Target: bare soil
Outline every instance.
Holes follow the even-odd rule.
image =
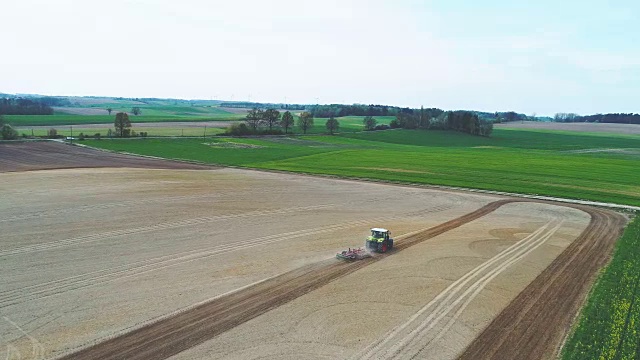
[[[495,128],[531,129],[550,130],[557,130],[583,132],[600,132],[626,134],[640,134],[640,125],[632,124],[586,123],[568,123],[546,122],[539,122],[525,121],[523,122],[513,122],[494,124]]]
[[[71,355],[63,359],[120,359],[124,358],[131,359],[166,358],[179,353],[218,335],[329,283],[387,257],[391,253],[386,253],[359,261],[349,262],[330,259],[307,265],[236,292],[151,324]],[[396,253],[488,214],[498,208],[505,201],[497,201],[464,216],[410,236],[397,243]]]
[[[530,284],[491,323],[471,344],[459,359],[504,359],[505,354],[518,359],[546,359],[555,358],[559,353],[561,342],[570,330],[572,323],[597,273],[607,262],[615,242],[621,235],[626,220],[623,216],[608,211],[587,207],[575,206],[590,214],[592,218],[587,229]]]
[[[7,172],[50,169],[81,168],[124,167],[138,168],[161,169],[214,169],[214,167],[187,163],[105,152],[97,150],[75,146],[53,141],[34,142],[0,143],[0,173]]]
[[[243,287],[305,266],[333,258],[336,252],[350,246],[360,246],[370,227],[387,226],[396,236],[436,225],[483,206],[492,198],[392,186],[228,169],[194,171],[104,168],[100,169],[71,169],[0,173],[0,223],[4,233],[0,241],[0,258],[3,275],[0,279],[0,311],[8,318],[0,320],[0,352],[8,348],[25,358],[31,358],[34,338],[45,357],[53,357],[88,346]]]
[[[569,208],[532,203],[510,203],[506,201],[489,204],[482,211],[501,206],[489,214],[386,257],[323,287],[177,355],[178,359],[203,358],[211,359],[300,358],[386,359],[391,358],[423,358],[454,359],[519,295],[574,239],[587,235],[583,231],[590,218],[586,213]],[[546,318],[528,323],[534,333],[550,333],[561,338],[567,330]],[[554,306],[558,300],[575,303],[571,297],[565,298],[562,292],[545,299],[535,299],[547,306]],[[517,358],[532,359],[549,358],[538,353],[522,351]],[[497,354],[495,358],[512,358],[508,349]],[[544,344],[554,350],[558,342],[550,341]],[[409,242],[422,237],[420,233],[405,239]],[[571,319],[575,312],[561,315],[561,319]],[[427,234],[438,227],[423,232]]]

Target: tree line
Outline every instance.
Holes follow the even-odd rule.
[[[397,114],[395,119],[391,121],[390,126],[393,128],[416,129],[443,130],[448,130],[462,132],[478,136],[490,136],[493,130],[493,121],[480,118],[477,113],[470,111],[445,111],[433,108],[429,109],[422,108],[417,111],[404,111]]]
[[[287,134],[296,124],[294,115],[289,111],[281,112],[273,108],[262,109],[260,108],[253,108],[247,114],[243,123],[231,125],[227,130],[225,134],[234,136],[257,135],[274,135]],[[297,125],[304,134],[314,126],[314,118],[311,113],[305,111],[298,116]],[[339,125],[334,118],[330,125],[327,125],[328,130],[332,133],[337,130]]]
[[[359,116],[393,116],[401,112],[412,110],[409,108],[405,108],[390,106],[369,104],[371,105],[357,104],[348,105],[338,104],[330,104],[326,105],[310,105],[305,108],[315,117],[329,118],[330,117]]]
[[[626,113],[616,113],[598,114],[583,116],[573,113],[557,113],[554,117],[554,122],[582,122],[605,123],[640,124],[640,114]]]
[[[469,111],[445,111],[435,108],[422,108],[418,110],[408,109],[402,109],[391,122],[390,125],[378,125],[376,119],[370,115],[364,116],[363,123],[365,130],[383,130],[391,128],[445,130],[457,131],[479,136],[490,136],[493,130],[493,121],[480,118],[476,113]],[[314,115],[308,111],[300,113],[295,123],[293,114],[289,111],[282,113],[275,109],[271,108],[265,110],[253,107],[247,114],[243,123],[231,125],[224,134],[234,136],[261,135],[273,135],[288,134],[290,129],[295,125],[305,134],[314,126]],[[340,124],[336,117],[330,116],[326,121],[325,126],[328,132],[332,134],[339,130]]]
[[[7,115],[52,115],[54,111],[51,106],[39,99],[15,98],[0,98],[0,114]]]

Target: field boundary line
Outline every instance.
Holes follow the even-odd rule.
[[[564,203],[601,207],[626,211],[640,212],[640,206],[636,206],[602,202],[581,199],[563,198],[535,194],[515,193],[501,191],[431,184],[387,180],[368,178],[354,177],[304,172],[299,172],[283,170],[268,169],[246,166],[230,165],[215,163],[209,163],[187,159],[175,158],[166,158],[112,150],[94,147],[83,144],[73,144],[73,146],[79,146],[91,149],[110,153],[123,154],[130,156],[136,156],[159,160],[166,160],[201,165],[223,168],[237,169],[267,173],[288,174],[318,178],[337,179],[347,181],[369,182],[383,184],[407,187],[454,191],[459,191],[467,193],[472,193],[493,195]]]

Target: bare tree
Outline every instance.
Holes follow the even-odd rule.
[[[309,112],[305,111],[300,114],[298,121],[298,125],[305,135],[309,129],[313,127],[314,121],[313,115]]]
[[[326,125],[327,130],[329,130],[329,131],[332,136],[336,130],[337,131],[339,128],[339,122],[332,116],[327,120]]]
[[[291,112],[287,111],[283,113],[282,118],[280,124],[285,130],[285,134],[289,133],[288,132],[288,129],[294,125],[294,118]]]
[[[256,108],[254,108],[247,113],[245,122],[254,132],[256,131],[263,120],[263,115],[264,111],[260,109]]]
[[[116,135],[120,137],[128,137],[130,133],[131,129],[131,122],[127,113],[123,112],[118,112],[116,116],[114,124],[116,131]]]
[[[263,112],[263,116],[262,117],[267,126],[268,126],[270,131],[272,130],[273,126],[277,125],[280,117],[280,112],[274,109],[270,108]]]

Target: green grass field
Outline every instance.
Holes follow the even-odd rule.
[[[202,106],[172,106],[166,105],[146,106],[141,107],[142,114],[138,116],[131,115],[130,118],[133,123],[148,122],[188,122],[211,121],[237,121],[245,119],[245,115],[230,113],[216,107]],[[111,106],[113,110],[112,115],[78,115],[62,113],[58,111],[53,115],[5,115],[5,121],[15,127],[22,128],[32,126],[65,126],[72,125],[77,126],[85,124],[113,124],[117,112],[123,111],[128,112],[132,108],[121,106]],[[338,118],[340,125],[339,132],[359,132],[364,130],[363,117],[357,116],[347,116]],[[325,125],[327,118],[316,118],[313,127],[309,130],[308,134],[319,134],[327,132]],[[394,117],[376,117],[378,124],[389,124]],[[296,133],[302,133],[295,125],[292,131]],[[110,106],[104,105],[91,107],[103,109]],[[172,128],[171,123],[166,126]]]
[[[623,236],[617,243],[613,259],[600,276],[592,290],[586,305],[583,309],[577,326],[563,349],[562,359],[567,360],[600,359],[637,359],[640,353],[640,218],[636,218],[627,228]]]
[[[157,136],[168,137],[191,137],[196,136],[200,137],[204,135],[205,131],[204,127],[172,127],[169,122],[166,127],[150,128],[144,128],[133,126],[132,128],[136,133],[141,132],[147,132],[147,135],[151,137]],[[107,136],[109,127],[102,127],[84,128],[81,126],[73,126],[73,134],[69,126],[54,126],[58,135],[67,136],[73,135],[76,138],[82,133],[87,136],[92,136],[98,132],[103,137]],[[48,130],[41,128],[31,130],[27,128],[18,130],[20,135],[24,134],[28,136],[34,136],[38,137],[47,135]],[[225,130],[221,128],[215,128],[207,127],[206,132],[207,136],[223,133]]]
[[[111,115],[22,115],[5,115],[6,122],[15,127],[40,126],[82,125],[85,124],[113,124],[115,117],[115,112]],[[139,116],[130,116],[132,123],[141,122],[175,122],[198,121],[229,121],[243,119],[242,115],[226,113],[220,114],[188,115],[157,115],[147,114],[143,109],[143,114]]]
[[[253,139],[213,139],[204,144],[200,139],[163,139],[86,141],[89,145],[115,150],[169,158],[198,160],[207,163],[348,177],[463,187],[599,201],[640,206],[640,137],[609,134],[601,136],[520,130],[496,130],[491,138],[475,137],[460,133],[429,131],[390,130],[381,132],[346,133],[335,136],[307,136],[287,138],[281,137]]]
[[[344,117],[335,118],[339,121],[339,133],[354,132],[360,132],[364,131],[364,126],[363,121],[364,117],[360,116],[346,116]],[[327,118],[314,118],[314,125],[308,132],[308,134],[327,134],[326,124]],[[392,116],[388,116],[386,117],[377,117],[376,119],[378,124],[388,124],[396,117]],[[303,134],[296,125],[292,131],[297,134]]]
[[[107,135],[107,131],[114,120],[114,116],[100,115],[30,115],[26,116],[6,116],[7,122],[17,128],[20,134],[39,136],[45,136],[48,129],[31,129],[30,126],[44,126],[55,128],[59,134],[69,136],[71,132],[70,126],[74,126],[73,132],[77,135],[81,132],[88,134],[100,133],[103,137]],[[176,122],[230,121],[236,121],[244,119],[244,115],[232,114],[225,112],[215,113],[215,111],[202,113],[202,117],[195,117],[187,115],[153,115],[144,110],[143,115],[129,117],[132,121],[132,126],[135,131],[146,131],[152,136],[199,136],[203,134],[204,125],[199,128],[180,127],[172,124]],[[338,119],[340,123],[340,133],[359,132],[364,131],[363,117],[343,117]],[[327,132],[325,125],[327,119],[319,118],[315,120],[315,125],[309,130],[308,134],[323,134]],[[150,128],[136,128],[136,123],[144,123],[146,122],[157,122],[166,123],[165,126]],[[377,124],[387,124],[395,117],[380,117]],[[88,124],[104,124],[104,127],[96,128],[81,127]],[[303,133],[295,126],[289,131],[295,134]],[[222,133],[224,129],[217,129],[207,133],[213,134]],[[176,114],[180,113],[180,107],[170,107]],[[193,107],[182,107],[186,110],[193,109]],[[162,106],[153,111],[161,111]]]

